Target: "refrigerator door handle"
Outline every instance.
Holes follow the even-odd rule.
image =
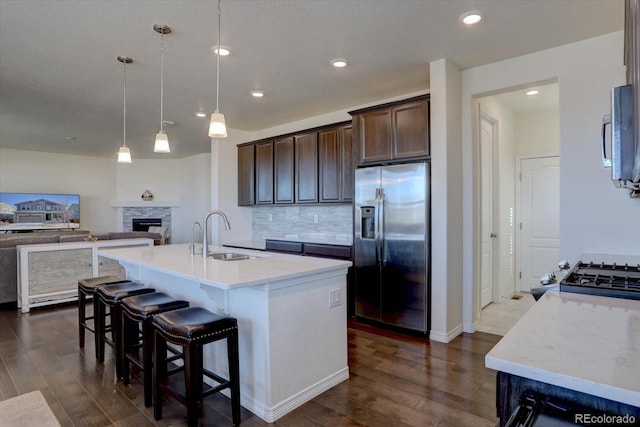
[[[384,218],[384,205],[385,199],[384,188],[380,188],[379,191],[379,222],[378,220],[379,228],[380,255],[380,261],[382,265],[386,261],[384,258],[385,254],[384,249],[385,251],[385,241]]]
[[[376,187],[375,194],[375,243],[376,261],[379,265],[380,257],[380,253],[379,248],[380,250],[379,225],[379,209],[380,189]]]

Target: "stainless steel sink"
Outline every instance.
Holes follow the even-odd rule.
[[[245,260],[255,258],[255,257],[249,255],[231,252],[225,252],[221,253],[213,253],[209,255],[213,258],[213,259],[227,261],[241,260]]]

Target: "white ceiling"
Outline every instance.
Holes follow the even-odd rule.
[[[624,0],[223,0],[222,5],[222,45],[231,47],[233,55],[221,59],[220,106],[230,128],[253,131],[410,92],[427,91],[429,84],[429,61],[446,58],[465,69],[623,29]],[[127,67],[127,142],[135,158],[178,158],[210,151],[207,119],[196,118],[195,111],[211,112],[215,107],[215,58],[210,49],[217,41],[217,2],[200,0],[0,0],[0,147],[112,157],[123,140],[123,65],[116,60],[117,55],[130,56],[135,61]],[[170,155],[153,154],[153,138],[160,127],[160,37],[153,29],[154,24],[169,25],[173,32],[165,37],[164,119],[176,124],[167,128],[172,150]],[[481,11],[485,19],[474,28],[463,28],[458,17],[471,9]],[[346,69],[336,70],[329,66],[330,59],[345,58],[350,62]],[[250,97],[250,90],[263,89],[267,95],[259,101]]]
[[[550,109],[557,109],[559,106],[559,87],[558,82],[544,85],[533,85],[516,90],[493,95],[493,97],[499,101],[511,111],[515,113],[519,113],[536,111]],[[530,90],[538,90],[538,94],[530,95],[525,94]]]

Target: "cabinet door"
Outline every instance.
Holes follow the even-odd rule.
[[[271,141],[263,142],[255,144],[256,172],[255,174],[256,178],[256,197],[255,195],[256,204],[273,204],[273,179],[274,175],[273,170],[273,145]]]
[[[428,103],[426,100],[414,102],[392,108],[394,126],[393,127],[393,158],[396,159],[429,156],[429,135],[428,116],[429,118]]]
[[[255,204],[254,180],[255,172],[254,144],[238,146],[238,205],[241,206],[251,205]]]
[[[354,167],[352,152],[352,126],[347,126],[342,128],[341,129],[341,175],[341,200],[345,202],[350,202],[353,200],[354,186]]]
[[[369,162],[377,162],[391,159],[392,154],[391,145],[391,112],[390,108],[362,113],[358,118],[359,122],[360,142],[360,162],[364,163]]]
[[[309,133],[296,135],[294,138],[295,145],[294,149],[295,155],[295,203],[318,203],[318,169],[317,132],[311,132]]]
[[[294,146],[293,137],[278,139],[274,141],[274,167],[275,203],[294,203]]]
[[[342,147],[340,139],[340,129],[334,128],[318,132],[319,192],[319,202],[337,202],[341,201],[341,179],[342,169],[341,165]]]

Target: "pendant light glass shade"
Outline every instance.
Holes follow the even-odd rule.
[[[170,148],[169,143],[167,135],[165,131],[161,130],[156,135],[154,147],[154,152],[159,153],[170,153]]]
[[[219,96],[220,64],[220,33],[221,11],[220,4],[220,0],[218,0],[217,15],[218,13],[218,34],[217,53],[216,92],[216,108],[215,112],[211,114],[208,136],[212,138],[227,138],[227,131],[225,118],[223,114],[219,112]]]
[[[212,138],[227,138],[227,133],[226,124],[224,115],[216,110],[216,112],[212,113],[211,116],[209,129],[208,136]]]
[[[132,58],[122,56],[118,56],[117,60],[123,64],[123,144],[120,148],[118,152],[117,163],[132,163],[131,153],[129,148],[126,144],[126,65],[133,62]]]
[[[119,149],[118,153],[118,157],[117,162],[120,163],[132,163],[131,155],[129,147],[128,147],[124,145]]]
[[[161,82],[160,105],[160,110],[161,114],[160,121],[161,124],[160,131],[156,134],[154,146],[154,152],[159,153],[170,153],[170,148],[167,134],[163,129],[164,120],[163,117],[163,101],[164,99],[163,82],[164,47],[164,35],[171,33],[171,28],[164,25],[156,24],[154,26],[154,30],[161,35]]]

